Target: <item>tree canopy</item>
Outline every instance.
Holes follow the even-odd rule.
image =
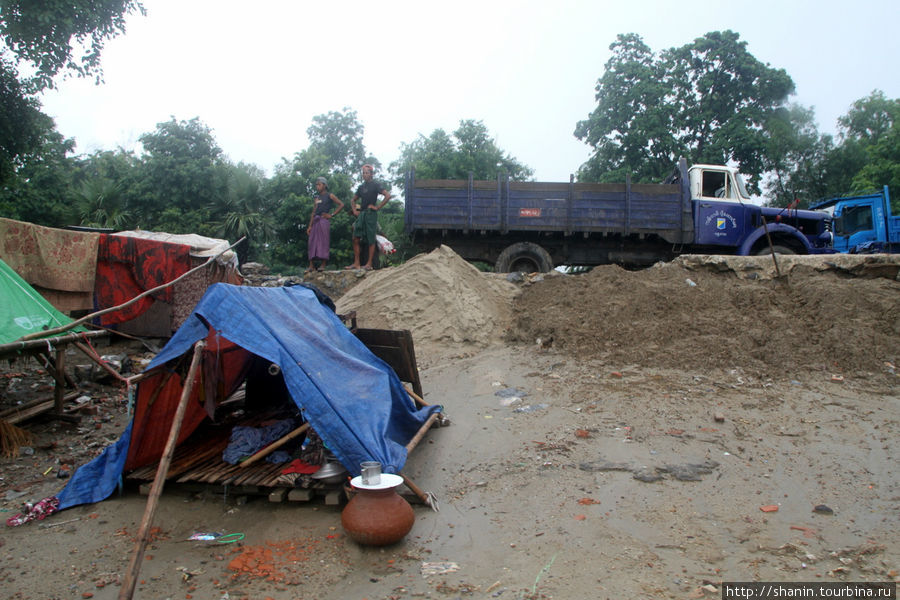
[[[628,172],[638,181],[653,181],[662,179],[681,155],[693,163],[737,164],[743,173],[751,177],[750,185],[755,188],[765,168],[766,128],[794,90],[793,82],[786,72],[762,63],[750,54],[737,33],[728,31],[712,32],[685,45],[655,54],[636,33],[620,35],[610,47],[613,53],[596,87],[597,106],[587,119],[576,124],[575,135],[593,148],[593,156],[578,170],[579,179],[591,181],[621,180]]]
[[[103,80],[100,56],[106,42],[124,32],[126,15],[136,12],[145,14],[142,4],[137,0],[4,0],[0,12],[0,33],[7,47],[17,58],[20,63],[28,63],[34,72],[28,79],[32,92],[54,86],[53,80],[62,71],[81,77],[94,77],[98,83]]]
[[[105,42],[124,32],[126,16],[134,12],[145,13],[139,0],[5,0],[0,5],[0,114],[4,115],[0,129],[0,186],[9,186],[15,173],[29,161],[41,160],[39,154],[49,136],[55,133],[55,123],[41,111],[38,95],[42,90],[54,87],[54,79],[60,74],[94,78],[97,83],[103,80],[100,56]]]
[[[802,207],[821,199],[876,190],[887,184],[894,190],[900,190],[900,99],[889,99],[878,89],[869,95],[854,102],[846,114],[838,119],[838,136],[822,135],[817,131],[812,110],[795,106],[785,113],[779,127],[772,127],[769,131],[767,198],[771,204],[781,207],[796,201]],[[900,209],[900,198],[893,203]]]
[[[389,168],[396,186],[404,188],[406,175],[411,169],[415,169],[417,177],[429,179],[468,179],[470,172],[475,179],[495,179],[500,171],[505,171],[512,180],[527,180],[533,176],[533,170],[499,148],[482,121],[469,119],[460,121],[459,126],[451,136],[442,129],[436,129],[427,137],[421,134],[411,143],[401,143],[399,158],[391,163]]]

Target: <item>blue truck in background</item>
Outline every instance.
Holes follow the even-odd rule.
[[[772,208],[753,205],[739,172],[728,166],[696,165],[689,168],[682,158],[671,176],[659,184],[617,183],[591,183],[513,182],[501,173],[496,181],[416,179],[414,170],[407,175],[405,189],[405,229],[418,247],[426,251],[445,244],[466,260],[490,263],[496,272],[548,272],[556,266],[592,266],[615,263],[630,268],[644,267],[685,254],[812,254],[833,252],[829,215],[823,211]]]
[[[830,211],[833,220],[834,250],[841,253],[866,254],[871,253],[900,253],[900,215],[893,215],[888,186],[884,186],[880,192],[858,196],[834,198],[814,204],[810,209]]]

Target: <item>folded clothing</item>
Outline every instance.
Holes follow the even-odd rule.
[[[228,446],[223,452],[223,460],[229,464],[237,464],[242,459],[252,455],[291,432],[294,428],[294,419],[283,419],[265,427],[235,426],[232,430]],[[279,450],[266,457],[267,462],[274,463],[286,462],[291,456],[284,451]]]

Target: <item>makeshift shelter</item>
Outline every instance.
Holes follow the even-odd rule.
[[[159,460],[170,432],[173,416],[186,384],[185,376],[195,342],[206,340],[202,364],[195,377],[178,440],[179,444],[215,415],[215,406],[236,392],[260,359],[283,377],[284,387],[298,410],[351,475],[358,475],[361,461],[380,461],[385,472],[399,473],[406,461],[406,444],[420,431],[432,413],[442,410],[438,405],[417,408],[395,371],[366,347],[312,289],[301,286],[271,288],[245,287],[219,283],[211,286],[188,318],[146,369],[138,385],[133,418],[120,439],[94,460],[79,469],[59,495],[59,509],[105,499],[113,492],[123,473]],[[253,403],[266,400],[251,398],[249,392],[246,400],[248,411]]]
[[[202,297],[209,285],[220,282],[240,285],[243,279],[239,272],[237,254],[230,249],[228,241],[191,234],[173,234],[143,231],[124,231],[101,236],[97,255],[95,297],[96,309],[102,309],[119,305],[151,289],[177,279],[198,266],[206,264],[206,268],[196,271],[173,285],[144,298],[124,309],[100,317],[100,325],[131,335],[168,338],[182,324]]]
[[[58,310],[29,284],[4,261],[0,258],[0,345],[6,345],[24,336],[71,323],[71,319]]]
[[[40,399],[29,403],[0,410],[0,421],[12,424],[53,409],[58,416],[62,416],[67,387],[74,388],[74,383],[66,378],[64,368],[66,346],[73,343],[80,348],[84,348],[83,342],[88,338],[109,335],[104,331],[88,331],[82,327],[75,327],[64,334],[48,335],[44,333],[74,323],[71,319],[58,310],[0,258],[0,358],[10,359],[28,355],[38,356],[56,382],[54,397],[50,399]],[[26,336],[30,338],[27,342],[21,339]]]
[[[243,279],[238,267],[238,258],[227,241],[193,234],[173,234],[143,231],[126,231],[115,233],[53,228],[0,217],[0,257],[38,292],[60,311],[99,311],[122,305],[152,289],[157,291],[115,311],[103,314],[97,324],[130,335],[168,338],[186,319],[209,285],[219,282],[240,284]],[[159,289],[164,284],[176,280],[176,284]]]
[[[54,306],[60,311],[91,310],[94,305],[94,289],[98,247],[101,237],[100,233],[67,230],[37,225],[0,217],[0,257]]]

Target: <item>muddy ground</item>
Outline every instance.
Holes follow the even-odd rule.
[[[342,533],[339,508],[319,502],[280,504],[227,494],[221,489],[164,492],[134,598],[369,598],[718,598],[722,581],[896,581],[900,576],[900,489],[896,445],[900,423],[900,292],[896,262],[876,257],[857,262],[783,260],[779,279],[765,260],[691,259],[634,272],[606,266],[578,275],[533,275],[518,279],[477,272],[446,248],[400,266],[367,274],[338,299],[338,311],[357,310],[361,326],[411,329],[427,402],[442,404],[453,425],[432,430],[411,456],[403,472],[439,499],[440,512],[415,504],[416,524],[403,542],[384,548],[361,547]],[[123,495],[0,531],[0,596],[12,598],[117,598],[147,498],[128,488]],[[36,418],[21,425],[36,436],[20,456],[0,461],[0,508],[5,518],[61,488],[66,467],[76,467],[117,437],[128,421],[120,386],[84,384],[82,419],[78,425]],[[31,363],[3,365],[4,402],[49,392]],[[245,534],[234,544],[187,541],[198,530]],[[127,352],[139,363],[149,351],[131,342]]]

